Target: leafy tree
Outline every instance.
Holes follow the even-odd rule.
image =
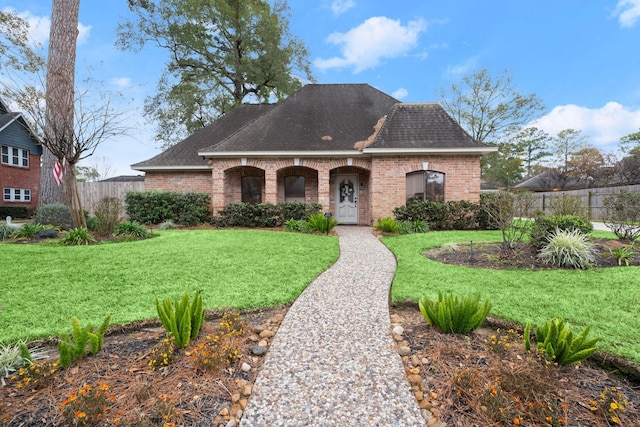
[[[44,59],[37,54],[29,44],[28,35],[29,24],[20,17],[14,11],[8,10],[2,10],[0,13],[0,70],[5,71],[10,70],[30,72],[36,72],[45,65]]]
[[[638,132],[632,133],[622,137],[620,141],[620,146],[621,150],[627,152],[631,152],[632,150],[640,148],[640,129]]]
[[[615,166],[615,176],[619,178],[622,184],[630,185],[635,183],[640,182],[640,145],[630,150],[628,155],[621,159]]]
[[[170,59],[158,84],[156,95],[145,99],[145,114],[157,122],[157,138],[164,142],[163,146],[168,147],[183,137],[209,124],[218,117],[244,102],[265,102],[282,99],[302,86],[301,79],[312,79],[307,50],[303,43],[289,33],[288,22],[289,8],[285,0],[272,3],[261,0],[129,0],[129,8],[138,17],[135,22],[129,21],[119,25],[117,45],[124,50],[140,50],[149,42],[170,52]]]
[[[584,184],[586,188],[589,188],[591,183],[597,180],[603,176],[603,170],[605,166],[605,158],[597,148],[589,147],[580,149],[579,151],[570,154],[566,169],[568,174]]]
[[[518,156],[518,152],[517,147],[509,143],[497,143],[498,151],[486,155],[481,158],[481,164],[483,173],[483,177],[486,181],[499,187],[509,187],[521,181],[524,173],[524,166],[522,158]]]
[[[548,148],[550,137],[547,133],[535,127],[527,127],[518,132],[514,138],[513,143],[519,155],[523,160],[524,165],[526,172],[526,178],[530,178],[532,175],[533,168],[541,160],[551,154],[548,150]]]
[[[511,74],[506,70],[496,77],[492,77],[487,69],[483,69],[463,77],[461,84],[452,84],[449,89],[441,89],[442,107],[477,141],[489,143],[498,140],[507,132],[519,129],[539,117],[544,108],[542,102],[535,93],[526,95],[519,92],[513,87]]]
[[[557,156],[554,166],[560,169],[563,173],[567,172],[571,155],[586,145],[587,137],[582,135],[581,131],[569,128],[561,131],[556,136],[551,139],[551,148]]]

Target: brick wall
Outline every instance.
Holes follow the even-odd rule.
[[[445,201],[454,200],[467,200],[475,202],[479,201],[480,189],[480,156],[430,156],[408,157],[390,156],[373,158],[372,162],[371,175],[372,220],[392,215],[393,208],[404,205],[406,200],[406,174],[412,172],[423,170],[431,170],[445,173]]]
[[[321,203],[325,212],[335,213],[335,180],[338,175],[357,175],[359,180],[358,199],[358,222],[362,225],[369,225],[378,218],[391,216],[394,208],[405,204],[406,194],[406,173],[424,170],[438,171],[445,174],[445,200],[463,200],[478,201],[480,192],[480,156],[445,156],[391,156],[368,158],[348,158],[272,159],[210,159],[211,172],[189,172],[161,173],[147,172],[145,180],[145,189],[207,192],[211,195],[212,209],[215,213],[229,203],[241,201],[241,176],[259,176],[263,178],[262,202],[275,204],[284,200],[284,177],[291,175],[305,175],[305,197],[307,201]]]
[[[9,166],[0,163],[0,204],[3,206],[10,206],[36,208],[38,204],[40,182],[41,176],[40,155],[29,154],[29,168]],[[5,202],[3,199],[3,188],[10,188],[29,189],[31,193],[31,200],[29,203],[21,202]]]

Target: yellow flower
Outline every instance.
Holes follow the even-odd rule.
[[[76,417],[81,419],[86,417],[86,413],[81,411],[77,411],[75,414]]]
[[[616,402],[612,402],[611,404],[610,402],[610,409],[613,411],[619,408],[618,404]]]

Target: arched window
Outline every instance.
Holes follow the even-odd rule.
[[[241,202],[248,203],[262,203],[262,178],[258,176],[245,176],[241,178],[242,195]]]
[[[305,202],[305,176],[287,176],[284,178],[285,188],[285,201],[292,201]]]
[[[435,201],[440,202],[445,202],[444,198],[445,174],[440,172],[427,170],[428,171],[419,171],[410,173],[406,175],[406,200],[414,199]]]

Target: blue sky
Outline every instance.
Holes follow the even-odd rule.
[[[605,151],[615,150],[620,137],[640,130],[640,0],[570,0],[554,1],[472,0],[440,1],[404,0],[396,2],[373,0],[288,0],[291,8],[290,30],[308,46],[314,75],[318,83],[367,83],[405,102],[438,101],[440,89],[460,81],[461,77],[484,67],[494,75],[509,68],[515,88],[524,93],[537,93],[547,109],[536,125],[553,135],[563,129],[574,128],[588,136],[590,144]],[[153,93],[167,57],[165,52],[148,47],[140,53],[122,52],[114,47],[116,25],[130,16],[126,0],[81,0],[76,80],[90,73],[104,84],[104,90],[125,90],[126,97],[120,105],[133,129],[130,135],[104,144],[86,164],[109,164],[111,175],[136,174],[128,166],[151,157],[159,152],[153,137],[153,125],[140,114],[144,98]],[[50,18],[51,0],[0,0],[0,9],[12,8],[30,23],[32,39],[47,47]]]

